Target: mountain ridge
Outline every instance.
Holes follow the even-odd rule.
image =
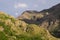
[[[47,39],[52,40],[57,40],[59,38],[56,38],[49,34],[51,33],[47,32],[49,31],[43,28],[38,26],[39,25],[32,24],[28,24],[25,22],[21,20],[16,19],[13,17],[3,12],[0,12],[0,40],[49,40]]]
[[[51,10],[53,11],[50,11],[48,12],[46,9],[44,12],[44,10],[40,12],[32,11],[34,12],[30,11],[32,12],[26,12],[22,13],[22,15],[17,18],[13,18],[15,17],[9,15],[4,12],[0,12],[0,40],[60,40],[60,9],[58,8],[59,9],[56,8],[58,10],[54,10],[56,9],[54,8],[50,9]],[[55,9],[53,10],[52,9]]]
[[[58,27],[57,23],[58,25],[60,21],[60,3],[48,9],[40,11],[41,12],[35,11],[27,11],[23,12],[21,16],[17,18],[20,20],[22,20],[29,24],[36,24],[40,26],[41,27],[48,29],[50,32],[51,28],[53,31],[52,26],[53,26],[57,25]],[[59,33],[59,35],[60,35],[60,34]]]

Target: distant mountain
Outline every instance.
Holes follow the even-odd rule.
[[[46,29],[48,29],[51,34],[57,37],[60,37],[60,3],[56,5],[48,9],[47,9],[40,11],[41,12],[31,10],[23,12],[22,15],[17,17],[17,19],[24,21],[29,24],[35,24]]]

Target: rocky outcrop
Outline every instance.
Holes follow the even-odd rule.
[[[31,11],[31,10],[23,12],[21,16],[18,17],[19,20],[22,20],[29,24],[35,24],[40,26],[41,27],[48,29],[50,32],[55,31],[54,29],[57,27],[58,27],[60,20],[60,3],[48,9],[43,10],[39,12],[37,11]],[[60,36],[59,36],[60,34],[60,30],[59,33],[58,32],[59,35],[57,35],[60,37]],[[54,32],[53,34],[55,34]],[[58,31],[58,30],[57,29],[57,31]]]

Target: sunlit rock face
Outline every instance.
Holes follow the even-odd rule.
[[[60,22],[60,3],[48,9],[43,10],[39,12],[38,11],[32,11],[32,10],[29,10],[22,13],[22,15],[18,17],[19,20],[22,20],[25,21],[26,23],[28,23],[28,24],[36,24],[36,25],[39,25],[40,27],[43,27],[43,28],[48,29],[51,34],[54,35],[55,37],[60,37],[59,35],[60,35],[60,30],[59,30],[60,28],[59,27],[60,27],[60,26],[57,25],[60,25],[59,23]],[[55,30],[56,27],[58,28]],[[56,33],[55,33],[56,30]],[[59,29],[58,29],[59,28]]]

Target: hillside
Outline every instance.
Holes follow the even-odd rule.
[[[60,4],[58,4],[54,6],[49,9],[43,10],[39,12],[37,11],[26,11],[22,13],[22,15],[17,18],[17,19],[12,16],[9,15],[3,12],[0,12],[0,40],[60,40]]]
[[[23,12],[22,15],[17,17],[17,19],[24,21],[29,24],[34,24],[40,26],[38,27],[42,27],[48,30],[49,30],[50,33],[54,36],[60,38],[60,3],[48,9],[43,10],[39,12],[37,11],[31,10]]]
[[[0,12],[0,40],[58,40],[58,38],[56,38],[49,34],[51,33],[47,32],[49,31],[43,28],[38,26],[39,25],[32,24],[28,24],[25,22],[14,18],[14,17],[7,14],[3,12]]]

